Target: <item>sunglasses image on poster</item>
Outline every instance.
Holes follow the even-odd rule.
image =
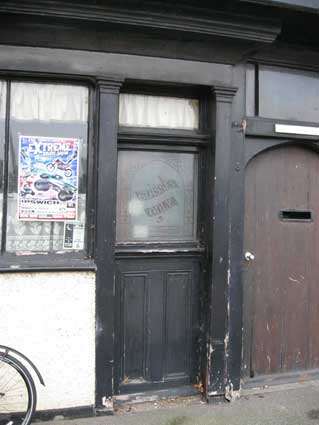
[[[19,166],[18,189],[18,220],[29,221],[77,221],[78,199],[78,181],[79,153],[81,140],[76,138],[62,138],[31,136],[26,136],[20,135],[19,140]]]

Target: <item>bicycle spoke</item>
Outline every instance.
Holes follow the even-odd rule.
[[[2,388],[2,391],[7,392],[8,392],[12,389],[10,388],[14,388],[14,386],[16,386],[20,384],[21,386],[21,378],[20,377],[14,378],[12,378],[16,380],[14,382],[13,380],[13,384],[11,380],[8,381],[6,385]]]
[[[23,365],[18,360],[13,358],[10,354],[0,360],[0,425],[28,425],[30,421],[35,405],[34,394],[30,400],[30,390],[35,391],[34,384],[30,375]]]

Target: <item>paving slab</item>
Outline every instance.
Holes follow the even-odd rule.
[[[259,391],[250,390],[244,391],[241,398],[232,402],[221,402],[203,403],[196,397],[187,397],[180,399],[171,399],[149,403],[119,406],[113,416],[105,416],[66,420],[56,420],[44,422],[37,422],[37,425],[157,425],[289,425],[312,425],[319,424],[319,382],[315,381],[313,383],[285,386]]]

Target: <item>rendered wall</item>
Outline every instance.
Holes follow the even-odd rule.
[[[44,388],[37,381],[38,397],[38,410],[47,409],[55,409],[93,405],[95,389],[95,274],[91,272],[50,272],[46,273],[0,273],[0,297],[1,301],[0,344],[7,345],[19,350],[32,359],[42,374],[46,385]]]

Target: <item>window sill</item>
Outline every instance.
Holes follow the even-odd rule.
[[[47,254],[19,255],[11,254],[7,254],[0,258],[0,272],[13,272],[36,271],[96,271],[96,263],[91,259],[85,258],[79,253],[71,253],[67,255],[64,254],[60,259],[58,254],[49,253]]]

